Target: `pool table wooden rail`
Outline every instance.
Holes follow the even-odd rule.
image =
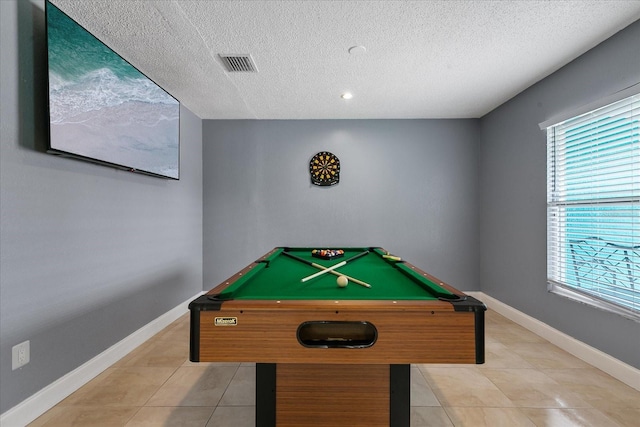
[[[377,364],[440,363],[476,363],[475,315],[471,312],[463,313],[450,310],[405,310],[399,315],[398,310],[358,310],[352,311],[309,309],[279,311],[272,309],[244,309],[226,308],[226,303],[220,311],[192,311],[192,316],[198,316],[199,337],[191,337],[198,340],[199,352],[190,355],[192,361],[209,362],[218,361],[273,363]],[[372,346],[364,348],[311,348],[301,345],[297,337],[298,326],[307,321],[339,321],[368,322],[374,325],[377,331],[377,338]],[[236,326],[218,327],[214,326],[215,317],[236,318]]]

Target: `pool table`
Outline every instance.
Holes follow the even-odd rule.
[[[190,361],[195,362],[256,362],[256,426],[312,426],[360,425],[397,427],[409,425],[410,399],[410,363],[484,363],[484,304],[378,247],[340,248],[344,253],[328,260],[312,255],[312,248],[278,247],[264,255],[190,304]],[[351,279],[345,287],[338,286],[336,275]],[[342,262],[342,266],[331,271],[325,271]]]

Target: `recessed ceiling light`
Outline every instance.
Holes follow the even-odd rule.
[[[347,100],[352,98],[353,97],[352,93],[348,92],[346,92],[342,94],[341,97],[342,98]]]
[[[363,46],[353,46],[348,49],[348,52],[353,55],[358,55],[366,53],[366,48]]]

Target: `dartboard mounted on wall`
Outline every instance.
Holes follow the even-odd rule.
[[[320,186],[331,186],[336,184],[339,182],[340,168],[340,160],[333,154],[326,151],[322,151],[313,156],[310,162],[309,167],[312,184]]]

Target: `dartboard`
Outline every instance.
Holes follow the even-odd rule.
[[[311,177],[311,181],[314,185],[323,186],[329,186],[337,184],[339,181],[340,167],[340,161],[335,155],[329,152],[324,151],[318,153],[312,157],[309,165]]]

